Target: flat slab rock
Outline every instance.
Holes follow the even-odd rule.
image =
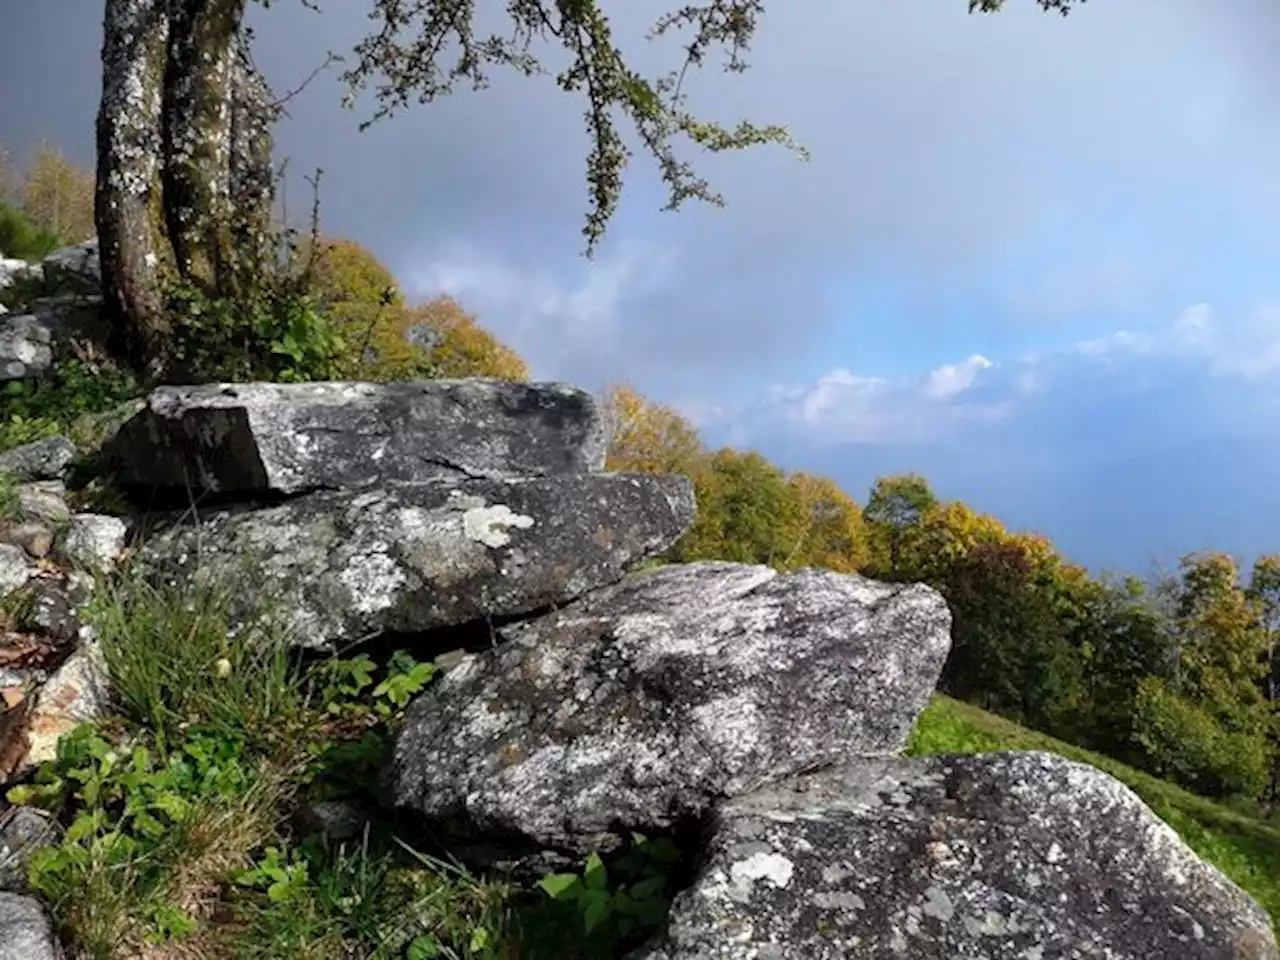
[[[1265,911],[1193,851],[1128,788],[1100,770],[1047,753],[1003,753],[982,756],[886,760],[828,770],[759,791],[727,804],[714,816],[705,862],[693,886],[676,897],[666,934],[630,960],[836,960],[1060,960],[1094,958],[1101,960],[1274,960],[1279,956]]]
[[[630,566],[671,547],[693,520],[695,506],[687,478],[597,474],[510,481],[476,480],[453,484],[402,485],[362,491],[324,491],[268,506],[201,513],[197,522],[167,523],[144,530],[135,561],[141,570],[176,583],[202,580],[247,585],[244,596],[269,598],[288,619],[300,644],[322,650],[385,631],[414,632],[467,623],[482,618],[521,615],[569,601],[587,591],[620,580]]]
[[[513,837],[536,848],[576,855],[617,847],[621,832],[663,829],[703,813],[714,799],[746,793],[760,784],[852,756],[898,753],[931,694],[949,649],[950,613],[941,595],[924,585],[889,585],[856,576],[813,570],[779,576],[770,567],[698,562],[640,573],[552,614],[499,631],[506,644],[465,660],[412,704],[396,743],[389,784],[396,805],[423,815],[437,829],[467,837]]]
[[[255,491],[294,494],[310,490],[353,488],[386,481],[412,482],[573,474],[603,470],[606,445],[605,426],[595,399],[582,390],[560,383],[525,384],[484,378],[381,383],[337,382],[298,384],[254,383],[164,387],[151,393],[146,408],[122,428],[108,447],[122,483],[133,486],[205,490],[210,492]]]

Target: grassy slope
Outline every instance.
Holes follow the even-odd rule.
[[[948,753],[978,753],[996,750],[1045,750],[1092,765],[1119,779],[1136,792],[1163,819],[1172,826],[1195,851],[1216,866],[1256,898],[1271,915],[1274,926],[1280,929],[1280,828],[1212,802],[1117,761],[1036,732],[962,702],[938,694],[919,720],[907,751],[916,755]]]

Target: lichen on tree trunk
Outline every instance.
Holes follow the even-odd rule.
[[[103,93],[98,119],[98,194],[96,212],[107,306],[116,319],[122,347],[146,374],[162,376],[169,363],[170,327],[166,314],[162,267],[171,264],[178,278],[212,298],[239,297],[259,273],[266,250],[274,188],[270,129],[279,112],[267,85],[250,60],[242,23],[248,0],[107,0],[104,28]]]
[[[227,276],[234,254],[230,229],[232,211],[230,186],[233,79],[238,71],[239,26],[245,10],[245,0],[180,0],[172,5],[164,92],[163,121],[164,160],[162,168],[166,225],[179,274],[212,296]]]
[[[120,344],[146,372],[154,373],[163,361],[163,345],[168,329],[159,279],[160,258],[150,217],[162,154],[161,121],[166,53],[169,31],[169,0],[107,0],[104,22],[102,99],[97,119],[97,180],[95,218],[99,241],[105,307],[115,323]]]

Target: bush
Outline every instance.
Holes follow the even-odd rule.
[[[0,256],[31,261],[38,261],[57,249],[60,245],[59,237],[54,232],[36,226],[20,211],[0,200]]]
[[[1267,784],[1269,769],[1269,750],[1265,737],[1226,730],[1207,713],[1171,690],[1164,679],[1148,677],[1140,681],[1134,711],[1134,739],[1146,753],[1150,768],[1162,776],[1205,796],[1224,797],[1240,795],[1257,796]]]

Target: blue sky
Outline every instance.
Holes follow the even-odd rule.
[[[806,164],[777,148],[698,160],[730,205],[660,215],[661,185],[640,157],[628,172],[625,202],[595,262],[579,257],[585,195],[580,107],[547,84],[496,76],[491,90],[412,111],[360,134],[331,72],[298,96],[278,134],[278,154],[291,158],[293,204],[303,202],[302,171],[325,168],[324,226],[372,247],[416,296],[449,291],[531,360],[535,373],[597,387],[624,380],[690,414],[710,440],[757,447],[787,466],[828,472],[860,499],[877,473],[922,469],[944,497],[960,497],[1016,526],[1048,533],[1073,560],[1142,571],[1196,547],[1218,547],[1248,557],[1280,547],[1280,71],[1280,13],[1269,0],[1091,0],[1065,21],[1018,0],[999,16],[968,17],[963,0],[817,0],[769,6],[745,77],[706,71],[694,85],[697,108],[716,118],[785,122],[813,154]],[[42,136],[89,160],[98,84],[101,0],[57,0],[9,13],[0,46],[0,89],[22,89],[38,76],[38,96],[0,100],[0,140],[23,151]],[[364,27],[362,3],[330,3],[319,17],[289,2],[255,13],[259,61],[279,89],[292,88],[332,49],[348,48]],[[639,43],[645,24],[628,4],[606,4],[624,41],[644,65],[667,66],[669,52]]]

